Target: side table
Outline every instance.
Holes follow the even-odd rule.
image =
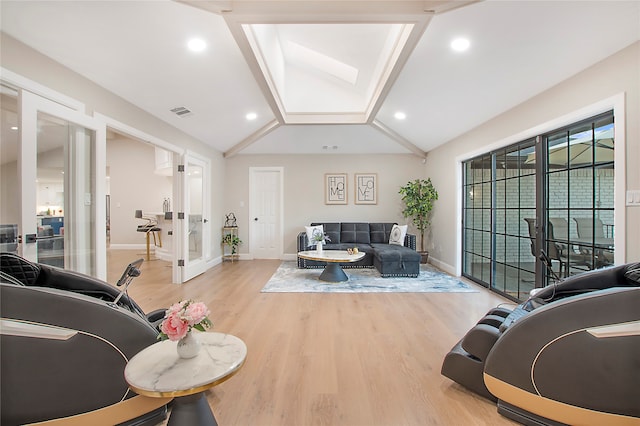
[[[177,353],[177,342],[168,340],[156,343],[146,348],[134,356],[125,367],[125,379],[132,390],[141,395],[152,397],[175,397],[169,420],[167,424],[171,426],[178,425],[217,425],[214,415],[204,395],[204,391],[227,380],[237,372],[245,361],[247,350],[245,343],[240,339],[232,335],[214,332],[196,332],[201,345],[200,351],[196,357],[189,359],[181,359]]]

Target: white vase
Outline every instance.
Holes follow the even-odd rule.
[[[179,340],[177,344],[177,352],[180,358],[188,359],[195,357],[198,353],[200,349],[200,343],[194,333],[188,332],[186,336]]]
[[[320,254],[323,252],[323,243],[319,242],[317,242],[316,247],[316,251],[319,255]]]

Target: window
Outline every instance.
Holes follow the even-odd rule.
[[[464,162],[463,195],[463,275],[515,300],[526,300],[532,288],[546,285],[549,281],[613,263],[614,162],[613,112],[608,112],[600,116],[553,131],[474,158]],[[545,255],[550,261],[548,266],[540,259]]]

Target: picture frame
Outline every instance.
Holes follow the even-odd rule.
[[[332,205],[343,205],[347,204],[347,189],[347,173],[327,173],[325,176],[325,204]]]
[[[377,173],[357,173],[354,175],[355,183],[355,204],[368,204],[373,205],[377,204]]]

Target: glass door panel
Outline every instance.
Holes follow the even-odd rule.
[[[184,196],[183,205],[185,221],[182,242],[182,257],[184,264],[181,273],[181,282],[185,282],[202,273],[206,270],[206,264],[211,255],[209,211],[210,201],[208,188],[210,176],[209,163],[201,158],[188,154],[183,157],[185,166],[181,184]]]
[[[203,217],[203,207],[202,203],[203,195],[203,168],[197,164],[189,163],[187,166],[187,173],[189,208],[188,212],[189,224],[189,254],[188,258],[190,262],[194,262],[195,260],[202,259],[203,255],[202,253],[203,247],[202,243]]]
[[[95,190],[93,169],[95,145],[95,132],[70,122],[39,111],[37,122],[38,129],[37,136],[36,180],[37,186],[36,209],[37,235],[37,262],[90,274],[95,274],[95,226]]]
[[[22,255],[30,260],[61,267],[101,278],[106,278],[106,239],[104,235],[104,200],[95,199],[98,188],[96,175],[98,170],[105,170],[97,164],[104,164],[104,155],[98,155],[98,140],[104,149],[105,137],[104,125],[98,124],[97,120],[82,113],[24,90],[19,90],[20,106],[18,125],[20,132],[18,156],[18,177],[16,184],[21,193],[19,223],[22,239]]]

